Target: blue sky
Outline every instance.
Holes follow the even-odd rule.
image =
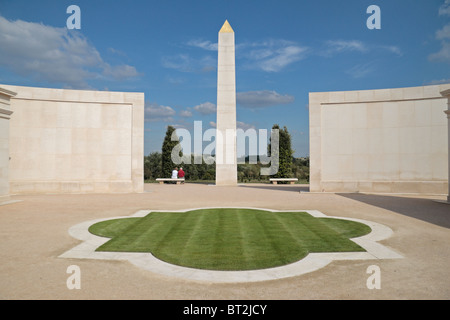
[[[26,86],[144,92],[146,101],[145,154],[160,150],[167,125],[192,129],[195,120],[203,121],[203,131],[215,125],[217,42],[218,31],[227,18],[236,33],[237,120],[239,128],[270,129],[274,123],[288,127],[296,157],[309,155],[308,92],[375,89],[426,85],[450,82],[450,0],[319,0],[315,1],[287,0],[184,0],[144,1],[100,0],[42,1],[0,0],[0,83]],[[66,29],[67,7],[74,4],[81,8],[81,30]],[[381,10],[381,29],[369,30],[365,24],[370,15],[365,12],[370,5],[377,5]]]

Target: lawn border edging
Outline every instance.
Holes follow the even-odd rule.
[[[314,217],[350,220],[368,225],[372,230],[369,234],[359,237],[350,239],[366,250],[366,252],[313,253],[309,253],[306,257],[296,262],[282,266],[264,269],[241,271],[226,271],[204,270],[178,266],[159,260],[150,253],[99,252],[94,251],[100,246],[111,239],[91,234],[88,230],[92,224],[107,220],[134,217],[142,217],[152,212],[184,212],[202,209],[213,209],[218,207],[203,207],[178,210],[140,210],[129,216],[120,216],[86,221],[71,227],[68,232],[72,237],[82,241],[82,243],[60,255],[60,258],[115,260],[127,261],[140,268],[162,275],[192,280],[222,283],[251,282],[266,281],[297,276],[312,272],[324,267],[335,260],[358,260],[395,259],[404,258],[400,254],[377,242],[389,238],[393,233],[392,229],[382,224],[366,220],[333,216],[328,216],[317,210],[277,210],[264,208],[244,207],[228,207],[233,208],[263,210],[273,212],[306,212]]]

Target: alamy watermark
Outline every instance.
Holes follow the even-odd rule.
[[[260,175],[273,175],[278,172],[279,164],[279,129],[271,129],[270,140],[270,157],[268,154],[267,145],[268,133],[268,129],[261,129],[257,130],[252,128],[246,130],[240,129],[228,129],[224,131],[211,128],[203,132],[202,121],[194,121],[194,130],[192,135],[190,131],[183,128],[179,128],[174,131],[171,137],[171,141],[181,141],[172,149],[171,156],[172,162],[177,165],[186,164],[191,164],[191,154],[193,154],[193,164],[205,164],[245,164],[245,157],[236,158],[236,146],[245,146],[248,138],[248,157],[250,165],[258,163],[265,165],[270,164],[270,167],[264,167],[260,169]],[[204,142],[209,143],[204,148]],[[212,154],[215,150],[215,155]]]
[[[70,29],[81,29],[81,10],[79,6],[75,5],[69,5],[71,6],[67,7],[66,13],[71,15],[67,18],[66,23],[67,28]]]
[[[366,13],[372,15],[367,19],[366,24],[366,25],[369,30],[377,29],[381,29],[381,10],[379,6],[375,5],[371,5],[367,8]]]
[[[81,8],[77,5],[71,5],[67,7],[66,12],[67,14],[71,14],[66,21],[66,25],[68,29],[81,29]],[[376,29],[381,29],[381,10],[379,6],[375,5],[370,5],[365,12],[368,14],[372,14],[368,18],[366,22],[367,28],[371,30]]]
[[[375,265],[371,265],[366,269],[366,273],[371,275],[367,278],[366,284],[367,288],[371,290],[376,289],[381,289],[381,271],[379,266]]]
[[[69,290],[77,289],[81,289],[81,270],[79,266],[75,265],[71,265],[67,267],[66,273],[70,274],[66,281],[66,285]]]

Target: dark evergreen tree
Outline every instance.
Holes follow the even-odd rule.
[[[146,180],[151,179],[155,180],[154,179],[162,177],[161,168],[162,168],[162,164],[161,162],[162,158],[162,154],[159,152],[152,152],[151,154],[146,157],[145,156],[144,165],[144,179]]]
[[[278,178],[288,178],[292,177],[292,168],[293,156],[294,152],[291,146],[291,137],[285,125],[283,129],[280,129],[279,125],[275,124],[271,129],[279,129],[279,150],[278,148],[279,165],[278,172],[271,177]],[[272,149],[271,151],[271,144],[269,144],[269,152],[271,152],[272,159],[276,155]]]
[[[178,167],[182,164],[177,163],[176,165],[172,160],[172,151],[175,148],[180,148],[179,153],[180,158],[182,155],[181,149],[179,145],[179,139],[175,131],[176,129],[172,126],[168,126],[162,147],[161,169],[161,173],[162,177],[171,177],[172,170],[176,167]]]

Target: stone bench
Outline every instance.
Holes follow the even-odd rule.
[[[276,182],[282,182],[287,181],[285,182],[290,182],[290,184],[296,184],[294,183],[298,181],[298,179],[296,178],[271,178],[269,179],[271,183],[276,184],[278,183]]]
[[[180,183],[185,181],[185,179],[183,178],[158,178],[155,180],[159,182],[159,184],[165,184],[163,183],[167,181],[170,182],[176,182],[176,184],[182,184]]]

